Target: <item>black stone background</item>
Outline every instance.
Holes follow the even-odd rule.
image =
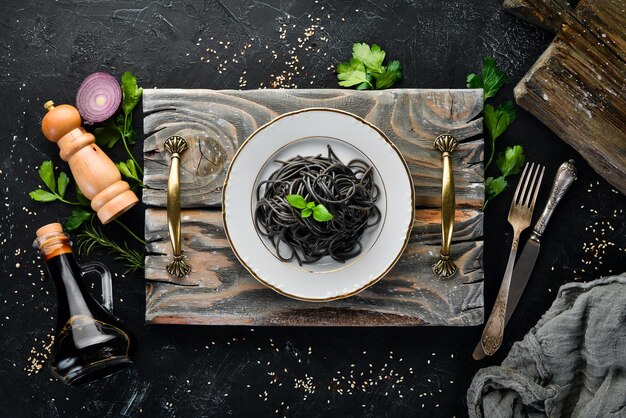
[[[43,265],[31,245],[36,227],[67,216],[71,209],[59,203],[41,204],[30,200],[27,193],[40,185],[35,169],[46,158],[68,172],[55,145],[46,141],[40,130],[44,100],[73,103],[80,80],[96,70],[118,75],[130,69],[145,88],[238,88],[242,76],[250,89],[269,85],[274,75],[286,70],[292,47],[304,69],[290,81],[300,88],[337,87],[335,73],[327,68],[348,59],[353,41],[379,42],[391,58],[404,63],[405,79],[398,87],[464,88],[466,74],[480,69],[483,55],[492,55],[505,68],[509,78],[496,102],[512,98],[512,89],[548,45],[552,36],[503,12],[495,0],[409,1],[206,1],[15,1],[1,0],[0,5],[0,81],[1,205],[0,250],[3,256],[0,283],[0,415],[8,417],[102,416],[329,416],[466,416],[466,391],[477,369],[500,363],[514,342],[522,338],[551,304],[560,285],[573,280],[588,280],[624,270],[625,228],[622,220],[626,199],[592,171],[580,156],[528,113],[518,108],[518,120],[498,142],[498,149],[522,143],[530,160],[546,164],[547,185],[561,162],[574,157],[579,171],[578,179],[562,203],[547,230],[538,263],[517,312],[508,327],[502,349],[493,358],[476,363],[470,356],[482,328],[388,328],[345,329],[164,326],[144,326],[144,284],[141,273],[122,277],[123,267],[101,252],[93,257],[105,260],[118,275],[114,278],[115,310],[137,337],[136,365],[131,371],[86,387],[68,388],[53,378],[46,364],[39,373],[29,375],[30,357],[42,352],[53,326],[55,300],[53,287],[41,272]],[[505,219],[513,192],[509,189],[490,206],[485,216],[485,299],[488,313],[497,293],[511,240],[511,230]],[[211,47],[228,60],[247,43],[252,44],[244,56],[220,73],[215,59],[206,62]],[[583,245],[598,238],[615,242],[601,261],[584,252]],[[138,232],[143,228],[143,208],[139,205],[122,218]],[[300,49],[298,40],[312,23],[320,25]],[[141,137],[141,111],[136,112],[134,124]],[[283,40],[277,28],[287,21],[289,28]],[[125,157],[119,145],[111,154],[118,161]],[[608,222],[604,237],[594,222]],[[539,198],[543,206],[549,189],[545,185]],[[114,226],[106,232],[123,238]],[[140,159],[141,143],[132,150]],[[218,41],[231,42],[227,51]]]

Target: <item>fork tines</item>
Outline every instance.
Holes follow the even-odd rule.
[[[516,189],[511,207],[518,206],[525,208],[533,209],[536,201],[542,180],[545,168],[545,166],[533,163],[526,163]],[[538,174],[539,176],[538,182],[537,179]],[[530,188],[529,185],[529,180],[530,182]]]

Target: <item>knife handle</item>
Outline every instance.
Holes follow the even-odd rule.
[[[569,189],[576,177],[576,168],[574,164],[574,160],[570,160],[561,164],[557,171],[549,197],[548,202],[534,228],[530,238],[536,241],[539,241],[556,207],[565,193]]]

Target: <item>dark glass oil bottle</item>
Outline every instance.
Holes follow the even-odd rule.
[[[51,371],[67,385],[77,385],[89,383],[122,370],[133,363],[130,357],[131,347],[131,339],[128,332],[124,331],[111,312],[112,299],[110,271],[100,263],[89,263],[79,267],[74,257],[68,235],[64,233],[60,224],[56,223],[44,226],[38,230],[36,244],[40,249],[50,276],[55,284],[57,296],[57,321],[55,337],[50,360]],[[103,306],[98,303],[87,290],[81,277],[83,273],[97,272],[102,278]]]

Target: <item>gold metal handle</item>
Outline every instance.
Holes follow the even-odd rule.
[[[451,135],[445,134],[437,137],[433,144],[442,154],[443,169],[442,184],[442,203],[441,207],[442,213],[441,225],[442,233],[442,244],[440,254],[440,258],[433,266],[433,272],[442,278],[446,278],[450,277],[456,273],[457,269],[456,265],[450,259],[450,249],[454,227],[455,209],[455,201],[454,180],[452,171],[450,155],[458,145],[458,141]]]
[[[167,215],[169,232],[173,255],[173,261],[167,266],[167,270],[170,275],[178,277],[182,277],[188,274],[192,269],[185,263],[181,245],[181,225],[180,202],[180,179],[179,175],[180,169],[180,154],[186,150],[188,146],[184,138],[177,136],[171,136],[165,142],[165,147],[171,155],[171,164],[167,190]]]

